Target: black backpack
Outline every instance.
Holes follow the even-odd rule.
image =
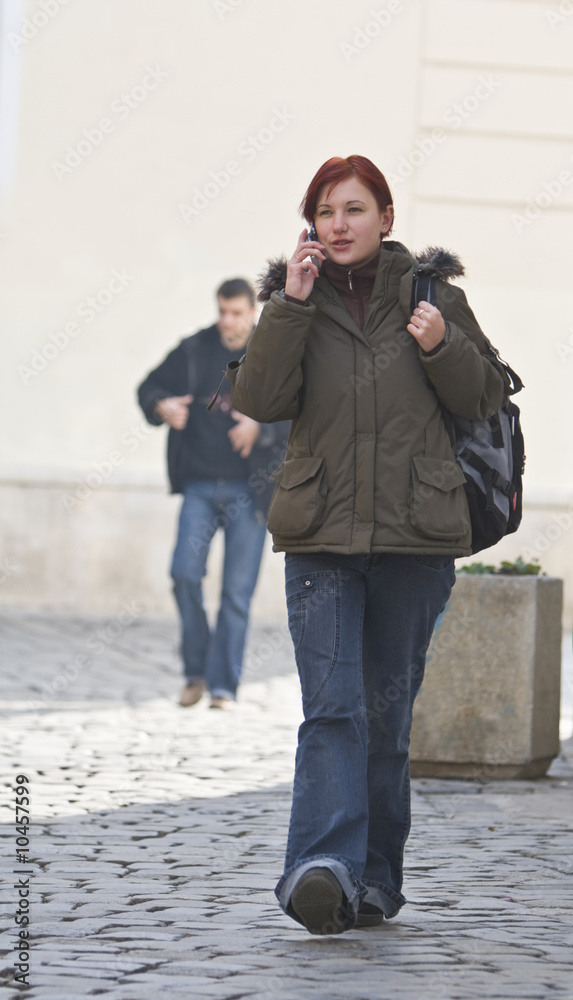
[[[443,408],[444,419],[450,435],[455,456],[466,478],[465,488],[472,528],[472,554],[494,545],[503,537],[516,531],[522,519],[522,478],[525,464],[524,441],[520,421],[520,410],[510,398],[524,387],[521,379],[500,357],[498,351],[488,343],[488,351],[503,371],[506,388],[505,399],[500,409],[489,419],[472,421],[461,418]],[[411,299],[411,312],[421,300],[436,304],[433,276],[418,270],[414,275]]]

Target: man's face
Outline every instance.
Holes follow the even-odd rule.
[[[245,346],[249,338],[255,319],[255,308],[251,306],[248,296],[241,295],[231,298],[217,297],[219,314],[217,324],[223,345],[231,350],[239,350]]]

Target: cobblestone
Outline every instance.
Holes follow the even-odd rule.
[[[533,782],[473,782],[420,779],[413,782],[413,828],[407,851],[405,892],[410,902],[396,919],[382,926],[331,938],[313,938],[278,910],[272,889],[281,871],[301,700],[290,647],[282,628],[254,629],[238,710],[232,714],[210,712],[206,702],[186,711],[176,705],[180,684],[174,623],[138,619],[95,656],[89,643],[106,620],[42,615],[0,615],[5,659],[1,738],[3,789],[0,829],[4,887],[1,908],[2,983],[8,1000],[25,995],[13,980],[17,904],[14,814],[14,777],[23,772],[31,781],[31,932],[29,1000],[80,1000],[90,997],[119,1000],[210,998],[217,1000],[379,1000],[383,995],[399,1000],[573,1000],[573,832],[573,740],[567,738],[547,777]],[[568,701],[564,727],[571,727]]]

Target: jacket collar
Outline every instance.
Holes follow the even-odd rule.
[[[464,275],[464,268],[458,256],[450,251],[432,245],[414,257],[399,241],[384,240],[380,252],[378,268],[372,292],[369,309],[364,330],[368,332],[377,308],[385,301],[390,281],[399,280],[399,300],[405,315],[409,317],[412,280],[413,273],[425,273],[445,281]],[[362,342],[368,343],[367,338],[354,321],[343,304],[339,296],[324,274],[320,274],[309,299]],[[259,291],[258,298],[262,303],[269,299],[273,291],[280,291],[285,285],[287,261],[285,257],[268,259],[266,268],[259,276],[257,283]]]
[[[386,300],[391,283],[398,284],[403,277],[412,272],[415,261],[403,245],[394,241],[385,241],[381,247],[367,315],[365,319],[364,331],[357,325],[345,307],[340,296],[329,280],[326,274],[321,272],[315,283],[310,300],[327,315],[364,343],[369,344],[368,335],[373,324],[376,311]],[[356,271],[366,275],[367,269],[372,265],[368,262]]]

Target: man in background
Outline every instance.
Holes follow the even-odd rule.
[[[208,689],[211,697],[210,708],[234,709],[243,660],[251,599],[256,585],[266,534],[266,514],[273,488],[268,478],[282,461],[289,423],[262,425],[232,409],[229,384],[226,380],[210,412],[207,407],[216,393],[228,363],[242,356],[255,322],[255,299],[253,287],[241,277],[224,282],[217,291],[218,319],[215,324],[183,339],[158,367],[149,374],[138,389],[139,402],[148,421],[153,425],[169,424],[167,455],[171,492],[184,494],[171,572],[182,632],[181,650],[185,680],[179,703],[183,707],[195,706]],[[204,607],[202,588],[211,541],[219,527],[226,535],[220,604],[214,630],[209,627]]]

